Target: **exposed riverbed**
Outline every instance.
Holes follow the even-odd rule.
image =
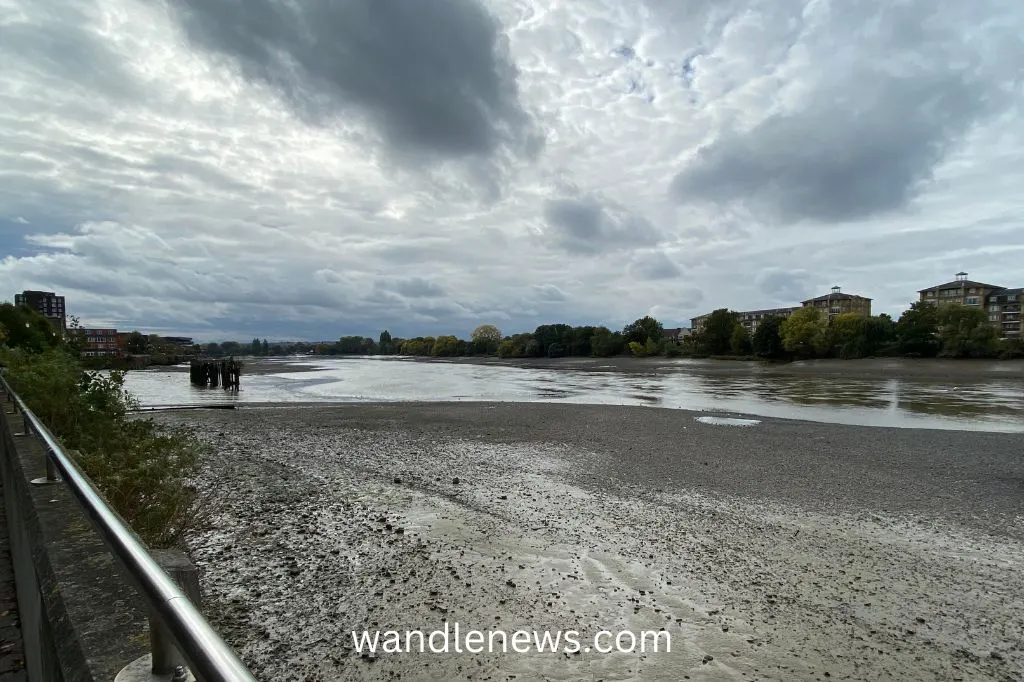
[[[742,426],[698,421],[704,414],[673,410],[585,405],[383,404],[156,413],[157,419],[195,425],[216,447],[206,481],[228,493],[215,530],[200,537],[193,552],[203,571],[208,615],[263,680],[435,679],[600,680],[1023,679],[1024,462],[1019,435],[843,426],[718,413],[709,416],[746,419]],[[673,638],[670,653],[383,654],[371,661],[352,651],[351,630],[440,629],[446,621],[474,629],[613,631],[667,630]]]

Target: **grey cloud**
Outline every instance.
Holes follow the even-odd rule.
[[[636,255],[629,267],[629,272],[634,278],[644,280],[661,280],[677,277],[682,273],[677,265],[661,251],[657,251]]]
[[[126,67],[123,57],[115,53],[100,36],[90,33],[88,20],[78,3],[60,2],[58,7],[50,7],[48,12],[39,14],[34,22],[5,22],[0,33],[0,53],[5,55],[5,70],[30,74],[44,84],[64,89],[70,88],[87,93],[90,98],[107,97],[120,103],[138,101],[143,92],[137,80]]]
[[[407,298],[439,298],[445,296],[446,292],[440,285],[420,277],[413,277],[409,278],[399,278],[381,281],[377,285],[385,290],[396,293]]]
[[[804,301],[812,295],[813,288],[810,273],[802,270],[786,270],[778,268],[770,268],[760,271],[755,279],[756,286],[764,293],[773,299],[784,301]]]
[[[547,284],[542,285],[531,285],[536,299],[547,301],[563,301],[567,300],[567,295],[558,286]]]
[[[591,254],[656,244],[662,236],[647,220],[609,202],[603,203],[592,197],[549,199],[544,205],[544,216],[549,229],[547,235],[555,246],[572,253]]]
[[[804,46],[825,75],[813,77],[804,108],[774,114],[747,131],[726,130],[702,148],[672,182],[672,193],[683,202],[709,202],[721,205],[743,203],[781,222],[808,219],[830,222],[852,221],[904,208],[932,178],[934,170],[977,123],[999,110],[1006,101],[999,81],[1020,77],[1010,74],[1000,75],[1000,58],[987,59],[955,33],[961,28],[933,29],[924,28],[945,6],[931,2],[912,2],[899,7],[889,4],[872,16],[864,16],[862,6],[837,5],[819,45],[810,40]],[[842,40],[856,41],[863,57],[852,62],[832,56],[837,33],[852,25],[854,33]],[[888,28],[873,39],[866,36],[875,21]],[[991,52],[1011,56],[994,46]]]
[[[352,0],[311,0],[301,3],[264,0],[169,0],[169,5],[194,44],[230,59],[248,79],[273,87],[304,119],[320,123],[355,110],[375,124],[392,149],[421,151],[446,157],[488,156],[502,145],[534,141],[531,120],[519,102],[516,70],[495,20],[476,0]]]

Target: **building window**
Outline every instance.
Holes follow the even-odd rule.
[[[978,305],[979,303],[979,298],[975,296],[973,297],[967,297],[965,300],[965,304],[970,305]]]

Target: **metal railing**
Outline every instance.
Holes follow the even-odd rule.
[[[0,375],[0,383],[8,399],[14,403],[24,420],[24,435],[35,433],[44,444],[47,476],[37,482],[59,482],[55,474],[59,472],[111,553],[121,562],[149,609],[151,631],[155,624],[168,633],[196,679],[205,682],[255,682],[253,675],[207,621],[193,603],[155,560],[149,552],[106,501],[47,428],[12,389],[4,376]],[[160,653],[154,650],[154,658]]]

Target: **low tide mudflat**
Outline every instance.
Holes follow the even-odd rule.
[[[261,680],[431,679],[760,680],[1020,680],[1024,674],[1024,460],[1019,434],[856,427],[774,419],[743,427],[702,424],[696,412],[598,405],[389,403],[159,413],[156,419],[195,425],[216,449],[207,462],[207,482],[225,495],[214,529],[197,538],[192,553],[203,572],[207,614]],[[671,636],[671,653],[403,653],[364,658],[352,649],[352,630],[440,630],[446,621],[466,629],[578,630],[584,640],[600,630],[667,630]]]

